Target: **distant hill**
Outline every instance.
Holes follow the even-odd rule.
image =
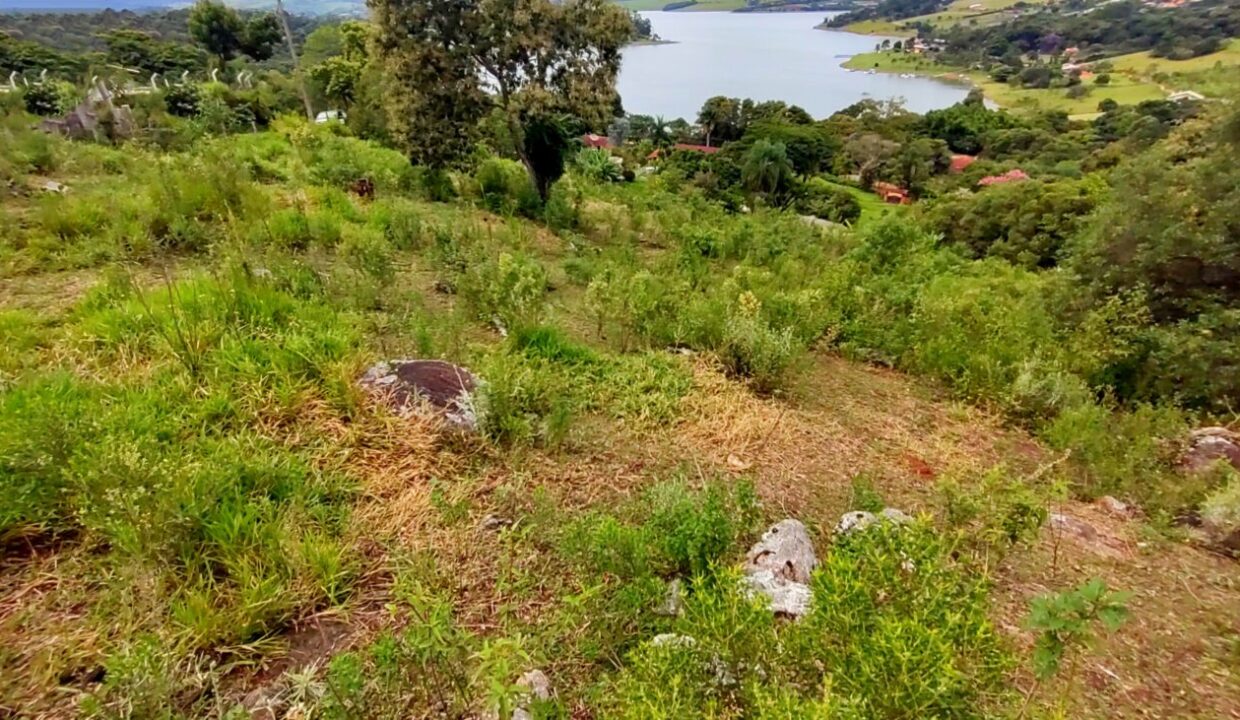
[[[191,5],[193,0],[0,0],[0,12],[59,12],[117,10],[144,10],[177,8]],[[312,15],[335,14],[360,14],[365,12],[365,0],[286,0],[285,5],[292,14]],[[229,5],[244,9],[258,9],[274,7],[274,0],[225,0]]]
[[[79,10],[86,11],[98,11],[107,9],[120,10],[138,10],[168,8],[173,8],[189,4],[188,0],[0,0],[0,11],[21,11],[62,12]]]

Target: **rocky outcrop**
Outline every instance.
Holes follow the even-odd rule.
[[[746,584],[752,593],[766,596],[774,613],[798,619],[809,612],[812,594],[807,582],[818,563],[808,531],[799,520],[786,519],[769,528],[748,553],[744,568]]]
[[[483,382],[466,368],[438,360],[398,359],[378,363],[367,370],[359,381],[360,386],[378,400],[388,405],[400,414],[418,414],[441,418],[452,426],[475,432],[478,427],[476,393]]]
[[[1190,435],[1188,448],[1181,457],[1180,466],[1190,472],[1200,472],[1208,470],[1218,462],[1228,463],[1235,469],[1240,470],[1240,434],[1223,427],[1214,427],[1197,428]]]
[[[778,577],[801,583],[808,583],[810,575],[818,563],[808,531],[801,521],[793,519],[785,519],[769,528],[747,554],[745,569],[746,574],[753,574],[766,570]]]
[[[771,610],[776,614],[796,619],[806,615],[811,608],[812,592],[808,584],[793,581],[777,575],[767,569],[745,575],[745,582],[751,593],[764,595],[769,601]]]

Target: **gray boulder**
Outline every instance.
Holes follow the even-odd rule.
[[[818,564],[813,545],[806,527],[800,521],[793,519],[785,519],[769,528],[749,552],[746,559],[745,572],[750,575],[766,570],[778,577],[801,583],[807,583],[812,572]]]
[[[744,580],[751,594],[761,594],[769,600],[771,609],[775,614],[797,619],[805,615],[809,612],[813,592],[807,584],[790,580],[769,570],[764,569],[746,575]]]
[[[378,363],[367,370],[359,381],[359,385],[370,394],[402,415],[417,414],[441,418],[451,426],[475,432],[478,427],[476,393],[483,382],[466,368],[438,360],[398,359]]]

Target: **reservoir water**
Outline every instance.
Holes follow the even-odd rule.
[[[967,88],[927,78],[851,72],[840,66],[849,56],[873,50],[878,38],[842,32],[814,29],[829,13],[642,12],[652,23],[653,31],[672,44],[631,46],[624,50],[618,88],[627,112],[693,120],[704,101],[715,95],[762,100],[782,100],[802,107],[819,119],[862,99],[903,99],[908,109],[920,112],[952,105],[967,96]]]

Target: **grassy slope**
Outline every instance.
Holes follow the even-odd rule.
[[[389,609],[410,579],[446,594],[463,626],[491,639],[523,634],[526,652],[545,662],[566,703],[584,702],[585,688],[617,657],[583,663],[582,647],[601,619],[575,611],[609,581],[593,587],[590,575],[557,557],[551,537],[591,513],[612,513],[666,477],[686,475],[732,486],[749,477],[771,519],[800,517],[820,539],[828,536],[840,513],[858,505],[858,477],[890,504],[914,512],[939,510],[934,478],[956,478],[969,493],[979,473],[1001,464],[1006,475],[1034,478],[1053,458],[1021,432],[986,411],[948,399],[941,386],[815,352],[789,391],[778,398],[760,398],[722,375],[710,360],[667,355],[690,382],[668,425],[594,414],[574,426],[562,444],[547,449],[446,441],[419,420],[390,417],[357,403],[342,420],[316,383],[286,397],[259,396],[269,410],[254,427],[289,448],[349,474],[358,490],[330,502],[351,510],[341,538],[355,563],[347,594],[296,607],[292,618],[252,642],[217,648],[219,658],[240,663],[209,691],[226,701],[279,679],[279,671],[317,668],[348,647],[365,647],[382,630],[406,620]],[[1088,519],[1102,534],[1095,543],[1059,537],[1047,528],[1033,546],[1011,556],[997,569],[993,614],[998,625],[1017,648],[1031,640],[1019,627],[1030,597],[1098,575],[1114,586],[1138,588],[1131,632],[1122,632],[1081,662],[1082,682],[1063,700],[1071,716],[1222,716],[1232,708],[1238,691],[1218,663],[1227,661],[1224,629],[1233,625],[1237,590],[1227,560],[1144,535],[1140,524],[1117,521],[1073,502],[1060,509]],[[89,687],[92,668],[109,661],[109,683],[137,675],[165,659],[133,643],[139,632],[161,634],[175,629],[158,606],[157,567],[108,565],[105,548],[76,544],[73,538],[6,553],[0,567],[0,705],[66,717]],[[592,190],[580,234],[561,238],[528,221],[498,218],[468,205],[409,201],[429,234],[467,232],[473,227],[521,249],[552,270],[549,304],[556,323],[605,353],[609,345],[595,336],[581,293],[563,273],[584,240],[596,249],[633,242],[653,263],[665,250],[660,228],[687,210],[638,188]],[[79,335],[83,315],[101,312],[80,302],[107,275],[89,257],[65,253],[76,237],[42,249],[7,246],[11,262],[37,250],[43,269],[63,260],[85,267],[71,271],[42,270],[39,264],[7,265],[21,270],[0,287],[0,312],[19,310],[37,319],[39,341],[17,357],[19,373],[65,364],[71,371],[140,383],[154,369],[176,368],[158,344],[135,355],[109,355],[100,339]],[[372,358],[431,352],[457,358],[482,357],[504,343],[490,326],[459,313],[460,298],[436,292],[430,250],[399,250],[384,303],[357,304],[353,289],[340,297],[342,312],[360,319],[362,341],[330,381],[346,383]],[[303,207],[316,216],[328,209],[359,220],[343,222],[350,238],[379,210],[356,200],[274,180],[263,186],[278,208]],[[139,193],[147,159],[62,169],[54,174],[78,193],[113,192],[118,185]],[[158,266],[169,266],[174,277],[189,273],[196,263],[174,255],[139,258],[138,285],[159,288]],[[325,275],[347,270],[342,256],[316,247],[297,257]],[[34,230],[40,198],[4,199],[2,207]],[[496,514],[518,522],[509,532],[480,532],[483,518]],[[181,682],[208,667],[168,667],[158,682]],[[240,356],[221,372],[245,371],[254,357]],[[1035,705],[1056,708],[1054,692],[1039,696]],[[346,272],[343,287],[364,284],[365,277]],[[276,328],[257,347],[281,342]],[[1012,680],[1022,688],[1031,681],[1023,671]],[[729,559],[739,559],[743,547],[730,548]],[[400,195],[382,189],[380,201]]]
[[[1114,74],[1110,85],[1098,85],[1087,81],[1091,93],[1081,98],[1068,98],[1063,88],[1033,89],[1017,88],[1007,84],[995,82],[983,73],[969,72],[936,63],[914,55],[892,52],[872,52],[857,55],[846,61],[843,66],[855,70],[874,70],[887,73],[910,73],[952,80],[963,80],[981,88],[987,98],[1008,109],[1037,111],[1048,110],[1061,110],[1071,115],[1085,115],[1096,112],[1097,104],[1104,99],[1111,98],[1122,104],[1132,104],[1151,99],[1159,99],[1166,96],[1155,83],[1125,75]]]
[[[913,23],[928,22],[944,27],[972,21],[983,25],[1001,22],[1009,15],[1000,11],[1011,7],[1021,0],[954,0],[944,11],[895,21],[881,20],[869,20],[848,25],[843,30],[860,34],[883,36],[902,36],[911,32],[907,27]],[[1029,5],[1049,4],[1055,0],[1032,0]],[[972,5],[981,5],[981,8],[971,8]]]
[[[744,0],[699,0],[696,5],[680,9],[678,12],[709,12],[713,11],[722,12],[735,10],[745,6]],[[673,0],[618,0],[618,4],[628,9],[640,11],[660,11]]]
[[[861,209],[861,215],[856,222],[860,226],[873,222],[892,210],[893,206],[886,204],[875,194],[850,185],[823,180],[823,182],[834,187],[843,189],[853,195],[859,202]]]
[[[1212,97],[1219,97],[1236,89],[1240,67],[1240,40],[1233,39],[1221,51],[1205,56],[1179,61],[1153,57],[1147,52],[1118,56],[1110,59],[1117,73],[1149,82],[1159,82],[1171,91],[1193,90]]]

